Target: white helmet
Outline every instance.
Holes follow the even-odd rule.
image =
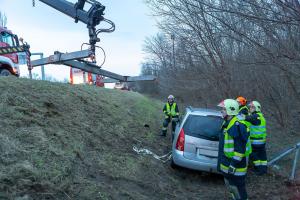
[[[175,99],[173,95],[169,95],[168,98],[168,100],[174,100]]]
[[[226,99],[224,100],[217,105],[220,107],[225,108],[227,116],[228,115],[229,115],[233,116],[238,114],[239,110],[239,105],[237,101],[233,99]]]
[[[261,104],[257,101],[251,101],[249,105],[249,106],[254,108],[256,110],[254,111],[261,112]]]

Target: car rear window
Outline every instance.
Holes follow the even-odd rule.
[[[216,141],[220,140],[219,139],[219,135],[221,132],[221,126],[223,122],[222,118],[218,116],[209,116],[189,115],[183,127],[185,134],[190,136]]]

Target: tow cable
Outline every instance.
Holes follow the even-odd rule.
[[[140,149],[135,146],[133,146],[133,149],[137,154],[142,155],[151,155],[156,159],[162,161],[164,163],[165,163],[171,159],[172,155],[172,151],[171,151],[164,155],[160,156],[159,156],[151,151],[147,149],[143,148],[140,148]]]

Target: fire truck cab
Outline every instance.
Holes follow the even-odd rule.
[[[20,73],[19,66],[19,60],[18,53],[7,53],[9,54],[4,54],[0,55],[0,76],[5,76],[14,75],[18,77],[19,77]],[[4,47],[19,46],[19,41],[17,35],[15,35],[9,30],[5,27],[1,27],[0,25],[0,47]]]

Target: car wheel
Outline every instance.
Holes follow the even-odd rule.
[[[12,75],[10,71],[6,69],[2,69],[0,72],[0,76],[8,76]]]

